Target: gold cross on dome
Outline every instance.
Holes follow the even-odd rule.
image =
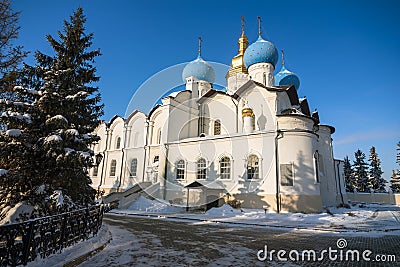
[[[244,30],[245,22],[243,14],[241,17],[241,21],[242,33],[244,33]]]
[[[198,52],[200,56],[201,54],[201,45],[202,41],[203,41],[201,36],[199,36],[198,39]]]

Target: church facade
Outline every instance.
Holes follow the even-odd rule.
[[[296,74],[286,69],[283,59],[281,70],[274,75],[279,53],[273,43],[263,39],[260,31],[258,40],[250,45],[242,27],[238,53],[232,60],[230,69],[226,75],[227,83],[226,90],[214,90],[215,72],[211,65],[202,59],[201,54],[184,68],[182,75],[186,89],[167,96],[147,114],[137,110],[127,118],[116,116],[108,123],[104,122],[95,131],[102,139],[94,147],[94,152],[103,154],[103,159],[98,166],[90,170],[94,188],[108,192],[123,191],[141,183],[151,184],[145,191],[156,198],[183,205],[198,206],[235,199],[240,202],[242,207],[271,209],[276,211],[319,212],[324,207],[346,202],[341,161],[334,160],[331,135],[336,131],[332,126],[320,124],[318,112],[310,112],[307,98],[299,98],[297,92],[301,82]]]

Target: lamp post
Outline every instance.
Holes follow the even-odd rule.
[[[95,155],[95,165],[97,169],[98,172],[98,167],[101,162],[103,158],[103,155],[100,153],[99,153]],[[96,198],[99,198],[100,194],[100,184],[101,184],[100,182],[97,190]],[[102,177],[101,178],[102,180]]]

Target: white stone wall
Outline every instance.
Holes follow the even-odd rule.
[[[182,187],[197,180],[197,162],[199,158],[205,158],[207,165],[207,179],[201,182],[214,184],[209,188],[215,196],[228,192],[232,195],[243,195],[248,203],[255,202],[259,204],[266,200],[273,207],[277,191],[277,168],[280,181],[280,164],[288,164],[292,165],[294,184],[290,186],[279,185],[279,194],[284,197],[285,205],[290,207],[290,201],[302,201],[302,207],[295,207],[302,210],[318,210],[321,206],[321,196],[324,205],[334,205],[339,202],[339,186],[339,178],[333,159],[331,135],[329,126],[320,126],[318,133],[314,133],[315,123],[312,119],[300,114],[280,115],[283,110],[293,107],[286,92],[269,90],[261,86],[247,83],[246,87],[237,88],[232,83],[243,82],[251,76],[253,80],[269,86],[273,86],[273,65],[266,63],[252,65],[249,70],[249,76],[237,77],[228,81],[229,93],[235,92],[239,94],[233,98],[227,95],[215,93],[199,105],[197,99],[211,88],[211,84],[191,79],[186,85],[187,90],[162,100],[163,105],[157,108],[148,116],[140,112],[133,113],[126,121],[119,117],[113,118],[109,125],[101,124],[96,131],[103,139],[94,148],[96,152],[104,151],[104,158],[99,167],[99,177],[93,177],[94,187],[124,190],[141,181],[149,181],[159,185],[158,196],[169,199],[184,198],[187,191]],[[254,133],[244,133],[241,110],[246,103],[254,113]],[[258,159],[259,173],[258,178],[249,180],[247,176],[247,163],[250,155],[256,155]],[[220,160],[224,157],[230,158],[230,179],[220,179]],[[176,162],[181,159],[185,160],[185,180],[176,180]],[[198,121],[200,110],[204,119],[206,137],[199,137]],[[130,175],[130,164],[133,159],[137,159],[137,170],[135,176]],[[214,124],[217,119],[221,122],[221,135],[214,135]],[[114,158],[117,162],[115,177],[110,177],[111,162]],[[317,151],[321,156],[317,159],[322,162],[317,166],[314,157]],[[116,149],[117,137],[121,137],[121,147]],[[193,194],[193,198],[206,198],[207,194],[203,196]],[[317,168],[320,167],[319,181],[317,181]],[[320,202],[308,205],[309,200]],[[276,144],[278,148],[278,159],[276,159]],[[156,156],[159,163],[154,163]],[[299,196],[311,197],[300,199]]]
[[[207,124],[206,130],[206,135],[214,135],[214,124],[216,120],[219,120],[221,124],[221,135],[231,134],[236,133],[237,121],[238,116],[236,108],[237,101],[228,96],[219,94],[215,94],[204,102],[202,105],[202,115],[205,119],[205,123]]]

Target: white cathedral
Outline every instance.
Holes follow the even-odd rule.
[[[278,61],[278,51],[274,44],[262,38],[260,29],[258,40],[249,45],[242,24],[242,33],[238,41],[240,51],[232,60],[230,69],[226,75],[227,85],[225,90],[214,89],[215,71],[211,65],[202,59],[201,54],[184,68],[182,75],[186,89],[165,97],[147,114],[136,109],[127,119],[116,115],[109,123],[103,122],[95,131],[102,138],[94,147],[95,153],[103,156],[102,161],[90,171],[93,187],[106,193],[122,192],[135,187],[140,187],[151,196],[171,203],[192,206],[220,205],[226,201],[236,200],[245,208],[263,208],[278,211],[309,212],[320,212],[323,207],[337,205],[347,201],[344,186],[342,162],[334,159],[331,136],[335,130],[332,126],[320,124],[317,112],[311,113],[306,98],[298,98],[299,77],[285,68],[283,58],[281,70],[274,75],[275,68]]]

